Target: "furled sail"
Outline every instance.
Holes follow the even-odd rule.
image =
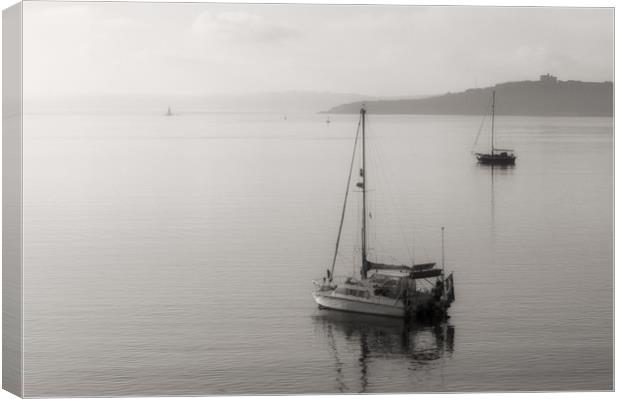
[[[441,275],[442,275],[443,271],[442,269],[427,269],[429,270],[415,271],[411,272],[409,275],[410,278],[415,279],[420,279],[433,277],[437,277]]]
[[[414,266],[400,265],[392,265],[374,262],[368,261],[368,270],[372,269],[379,270],[392,270],[415,271],[420,271],[432,269],[435,265],[435,262],[419,264],[415,264]]]

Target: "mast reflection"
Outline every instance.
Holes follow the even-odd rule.
[[[325,337],[326,346],[334,363],[335,388],[340,392],[367,392],[375,380],[394,377],[393,372],[411,374],[420,370],[442,367],[446,359],[451,358],[454,350],[455,327],[447,323],[435,324],[413,324],[407,325],[399,319],[322,310],[313,319],[317,335]],[[408,375],[402,375],[404,380],[409,380]]]
[[[513,174],[514,165],[488,165],[487,167],[490,171],[490,202],[491,216],[490,214],[491,222],[491,233],[492,243],[495,244],[496,232],[495,230],[496,226],[496,186],[495,181],[500,175],[499,179],[502,179],[501,176],[508,176]],[[499,181],[500,185],[501,187],[501,181]]]

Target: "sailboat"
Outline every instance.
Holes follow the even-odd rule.
[[[327,125],[328,124],[332,122],[331,121],[329,117],[329,115],[326,120]]]
[[[322,281],[314,281],[315,287],[313,297],[320,309],[328,309],[375,315],[397,317],[407,319],[434,319],[447,317],[447,311],[454,299],[454,282],[452,272],[446,278],[443,257],[441,268],[437,268],[435,263],[429,263],[406,265],[392,265],[371,261],[368,255],[368,225],[367,188],[368,174],[366,168],[366,110],[362,106],[354,147],[337,238],[335,251],[331,265]],[[358,260],[359,276],[353,275],[337,279],[333,276],[340,243],[356,153],[360,124],[361,126],[361,167],[356,187],[361,188],[362,198],[361,227],[361,259]],[[443,227],[442,229],[442,255],[443,251]]]
[[[492,95],[492,109],[491,116],[492,114],[491,133],[491,149],[490,153],[474,153],[479,163],[483,164],[500,165],[512,165],[515,163],[516,157],[514,150],[508,149],[501,149],[495,148],[494,137],[494,126],[495,104],[495,89]]]
[[[172,116],[173,114],[171,110],[171,108],[169,105],[167,111],[165,115],[168,116]]]

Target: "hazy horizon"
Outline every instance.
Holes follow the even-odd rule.
[[[368,97],[406,97],[439,94],[489,86],[508,81],[535,80],[547,71],[562,80],[613,81],[613,10],[609,8],[550,8],[399,6],[307,5],[299,4],[91,3],[25,2],[24,7],[24,95],[26,100],[82,96],[165,96],[180,97],[246,95],[286,92],[332,93]]]

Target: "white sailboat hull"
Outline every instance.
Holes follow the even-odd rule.
[[[397,300],[392,300],[380,298],[373,298],[365,299],[339,295],[331,291],[326,292],[313,292],[314,301],[322,308],[358,313],[395,317],[404,317],[404,307],[401,301]]]

